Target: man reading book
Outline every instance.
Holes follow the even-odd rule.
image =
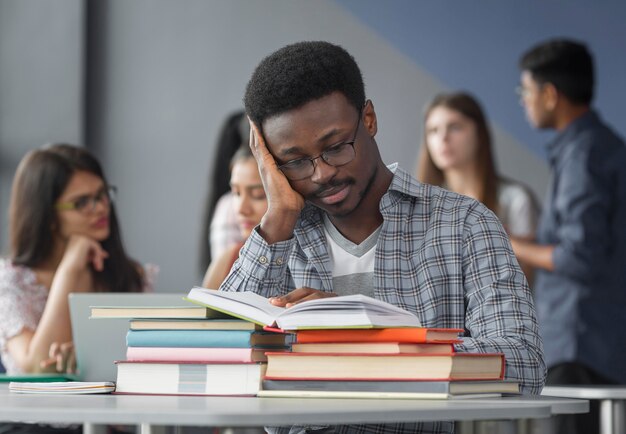
[[[268,200],[268,210],[243,247],[239,257],[220,289],[226,291],[252,291],[272,299],[275,305],[286,306],[315,298],[360,293],[392,303],[417,315],[424,327],[445,327],[465,329],[461,344],[455,346],[459,352],[504,352],[507,361],[506,377],[519,381],[525,393],[539,393],[544,381],[545,367],[532,298],[524,276],[514,256],[506,233],[493,213],[475,200],[418,182],[396,164],[384,165],[376,143],[377,119],[372,100],[366,100],[361,73],[353,57],[341,47],[325,42],[302,42],[284,47],[260,61],[247,86],[244,103],[252,127],[250,145],[258,163]],[[337,432],[375,430],[379,432],[452,432],[454,424],[446,422],[410,424],[391,424],[378,427],[354,426],[332,427]],[[301,427],[303,431],[321,427]]]

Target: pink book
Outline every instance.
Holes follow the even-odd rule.
[[[158,347],[128,347],[126,357],[127,361],[155,361],[166,362],[170,361],[177,362],[198,362],[203,363],[224,362],[248,363],[253,362],[267,362],[266,351],[276,351],[275,349],[229,348],[208,348],[204,347],[190,348]]]

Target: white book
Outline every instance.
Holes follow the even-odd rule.
[[[66,382],[9,382],[9,389],[11,392],[22,393],[47,394],[86,394],[109,393],[115,391],[115,384],[111,382],[91,382],[70,381]]]
[[[207,363],[185,362],[159,362],[117,361],[117,368],[116,393],[137,394],[203,395],[226,396],[255,396],[261,388],[262,379],[267,365],[258,363]]]
[[[457,399],[488,398],[501,397],[502,393],[483,393],[459,395],[453,395],[445,393],[380,392],[348,391],[323,391],[301,390],[260,390],[257,395],[258,397],[271,398],[309,398],[342,399]]]
[[[317,299],[300,303],[287,309],[272,305],[268,299],[252,292],[230,292],[194,287],[190,291],[186,299],[194,303],[249,321],[268,327],[276,327],[286,330],[317,329],[332,328],[376,328],[399,327],[421,327],[420,321],[415,315],[398,307],[385,302],[362,295],[339,296]]]

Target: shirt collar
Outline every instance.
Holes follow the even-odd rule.
[[[547,146],[549,160],[554,163],[558,159],[559,155],[563,155],[564,149],[569,145],[575,142],[575,138],[583,131],[598,124],[599,120],[598,116],[594,110],[590,109],[589,111],[573,121],[550,142],[549,142]]]
[[[388,165],[387,168],[393,173],[393,177],[387,192],[382,197],[380,203],[379,208],[384,216],[387,210],[395,205],[405,195],[419,197],[422,191],[423,185],[420,183],[408,173],[400,167],[397,162]],[[301,214],[301,218],[306,219],[310,219],[321,222],[321,210],[307,202]]]

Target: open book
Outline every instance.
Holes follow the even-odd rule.
[[[276,327],[287,330],[334,328],[374,328],[397,327],[420,327],[420,321],[415,315],[391,304],[362,295],[341,296],[318,299],[300,303],[287,309],[270,304],[269,300],[252,292],[228,292],[194,287],[185,299],[194,303],[246,320],[269,327]]]

